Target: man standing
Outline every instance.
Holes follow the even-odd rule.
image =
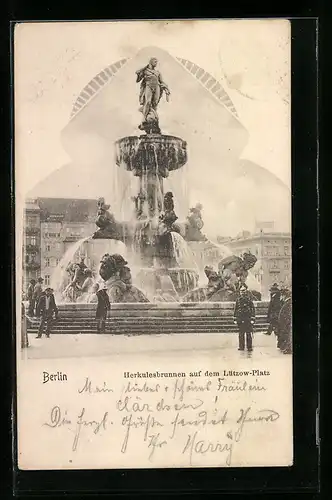
[[[281,351],[285,354],[292,354],[292,295],[290,290],[286,289],[282,293],[283,297],[282,306],[280,311],[278,320],[279,322],[279,333],[278,346]]]
[[[255,309],[254,304],[251,297],[248,292],[246,286],[242,285],[239,291],[239,296],[236,301],[234,313],[234,323],[238,324],[239,332],[239,346],[238,350],[243,351],[245,348],[245,342],[248,351],[252,351],[252,339],[253,327],[255,320]]]
[[[37,308],[39,300],[43,292],[43,281],[44,281],[42,277],[39,277],[35,286],[34,285],[33,298],[33,305],[34,309]],[[35,309],[34,312],[35,314]],[[36,315],[37,317],[37,312]]]
[[[27,298],[29,303],[28,310],[28,314],[29,316],[33,316],[34,314],[35,305],[34,298],[33,298],[36,281],[35,279],[31,279],[28,286],[27,291]]]
[[[26,319],[25,312],[25,307],[23,301],[21,304],[21,348],[24,348],[29,347],[29,342],[28,340]]]
[[[99,289],[96,293],[98,302],[97,305],[96,315],[97,325],[97,333],[105,333],[105,329],[107,314],[110,309],[110,302],[106,288],[101,288],[103,289]]]
[[[281,299],[281,292],[278,286],[275,282],[270,289],[270,301],[268,309],[267,317],[269,324],[266,334],[271,335],[273,331],[278,338],[278,319],[282,304]]]
[[[57,319],[58,315],[58,309],[56,305],[54,296],[52,288],[46,288],[45,292],[40,296],[39,301],[37,305],[36,312],[37,316],[41,316],[41,320],[38,334],[36,338],[41,338],[44,329],[46,326],[46,337],[49,338],[50,336],[52,323],[54,318]]]

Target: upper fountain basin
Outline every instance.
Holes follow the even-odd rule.
[[[150,134],[152,135],[132,136],[125,137],[116,141],[116,164],[120,166],[124,165],[126,169],[132,171],[134,175],[141,176],[147,173],[158,174],[163,177],[167,177],[169,172],[181,168],[187,161],[187,143],[180,138],[172,136],[159,134]]]

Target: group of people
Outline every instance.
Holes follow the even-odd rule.
[[[38,333],[36,338],[40,339],[45,332],[46,338],[50,338],[52,326],[58,318],[58,311],[52,287],[43,288],[43,278],[41,277],[36,280],[30,280],[27,291],[28,307],[28,311],[22,301],[22,339],[21,341],[22,347],[27,347],[29,344],[26,332],[26,317],[33,318],[39,318],[40,322],[39,324]],[[96,313],[97,333],[105,333],[106,322],[107,314],[110,309],[110,302],[106,287],[101,287],[96,283],[92,285],[91,295],[91,302],[97,302]]]
[[[283,354],[290,354],[292,351],[292,308],[291,291],[287,288],[279,288],[275,282],[270,290],[270,301],[268,309],[267,317],[269,325],[265,334],[270,335],[274,332],[277,338],[277,346]],[[253,298],[246,285],[241,285],[238,297],[235,304],[234,315],[234,323],[237,324],[239,331],[239,350],[242,351],[246,348],[250,353],[253,349],[253,333],[255,321],[255,308]]]
[[[50,286],[43,290],[43,278],[39,277],[37,280],[31,279],[29,283],[27,291],[28,307],[28,316],[40,318],[40,322],[37,337],[35,338],[41,338],[45,330],[46,338],[50,338],[51,328],[54,320],[58,319],[58,310],[52,288]],[[22,320],[25,319],[25,311],[24,304],[22,304]]]
[[[285,354],[292,352],[292,298],[290,289],[283,287],[279,287],[275,282],[270,289],[270,300],[267,317],[268,318],[269,326],[266,334],[270,335],[274,332],[277,339],[277,347]]]

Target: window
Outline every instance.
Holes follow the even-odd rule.
[[[58,259],[57,257],[55,260],[55,264],[57,267],[60,261],[59,257]]]
[[[284,262],[284,269],[288,269],[287,270],[289,269],[289,264],[290,264],[288,260],[287,260],[285,261]]]
[[[284,253],[285,255],[289,255],[289,246],[284,246]]]
[[[46,258],[45,261],[45,267],[50,267],[50,258]]]
[[[27,244],[30,245],[36,246],[37,244],[37,240],[35,236],[31,236],[27,238]]]
[[[27,225],[30,227],[37,227],[37,217],[34,217],[30,216],[28,217],[27,218]]]
[[[50,285],[50,275],[45,275],[44,280],[45,278],[45,285],[48,286]]]
[[[46,244],[46,250],[48,253],[51,249],[51,248],[50,244]]]

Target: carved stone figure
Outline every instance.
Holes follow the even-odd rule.
[[[118,233],[117,228],[117,224],[113,214],[109,212],[110,205],[105,203],[105,198],[99,198],[97,205],[98,209],[97,214],[96,224],[99,229],[93,234],[93,239],[120,239]]]
[[[204,225],[202,217],[202,208],[203,208],[201,204],[197,204],[196,206],[190,209],[190,213],[187,217],[186,228],[186,234],[185,239],[188,241],[206,241],[206,237],[201,231]]]
[[[69,283],[63,292],[64,299],[75,303],[81,294],[81,289],[82,285],[86,278],[85,271],[87,267],[84,262],[84,258],[81,258],[81,263],[70,263],[66,270],[69,275],[70,281]]]
[[[144,213],[144,202],[145,202],[147,198],[145,194],[141,188],[137,196],[132,197],[133,202],[134,200],[136,217],[138,219],[146,218],[146,216]]]
[[[254,255],[249,252],[244,252],[242,258],[234,255],[224,258],[219,264],[219,273],[225,282],[225,286],[233,290],[233,291],[237,291],[241,285],[245,283],[248,276],[248,271],[254,266],[258,259]]]
[[[101,277],[105,282],[110,300],[111,303],[130,302],[149,302],[143,293],[139,289],[132,285],[132,281],[130,268],[127,265],[127,261],[119,254],[105,254],[102,258],[100,264],[99,273]]]
[[[135,72],[137,76],[136,81],[137,83],[141,82],[140,89],[139,102],[141,106],[140,110],[143,115],[143,120],[139,128],[149,134],[160,134],[159,121],[157,111],[157,107],[161,98],[163,93],[165,93],[167,101],[169,100],[170,91],[169,91],[168,87],[163,80],[160,72],[156,68],[158,61],[156,58],[151,58],[148,65]]]
[[[208,281],[206,297],[207,299],[210,297],[217,291],[224,287],[224,282],[222,278],[212,267],[213,266],[206,266],[204,270],[206,277],[207,275]]]
[[[167,230],[170,231],[174,231],[179,232],[179,228],[173,225],[178,218],[175,213],[174,208],[173,193],[171,192],[167,192],[164,197],[164,211],[160,216],[160,221],[165,225]]]

